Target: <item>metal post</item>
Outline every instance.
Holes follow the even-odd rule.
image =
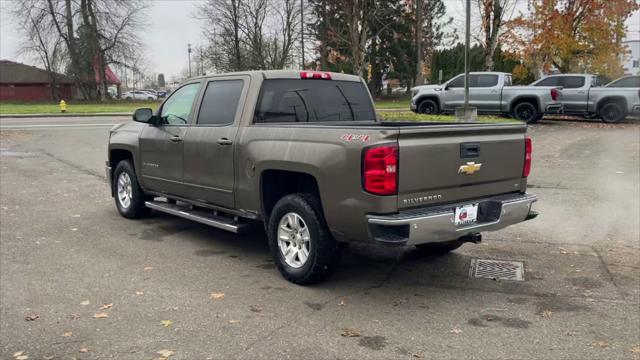
[[[467,110],[469,106],[469,60],[470,38],[470,10],[471,0],[466,0],[466,6],[465,37],[465,45],[464,62],[465,70],[464,93],[464,106]]]
[[[188,43],[188,65],[189,77],[190,79],[192,75],[191,68],[191,59],[190,55],[192,50],[191,49],[191,45],[192,44]]]
[[[304,69],[305,64],[304,33],[304,0],[300,0],[300,11],[301,21],[300,19],[301,27],[301,67],[303,71]]]

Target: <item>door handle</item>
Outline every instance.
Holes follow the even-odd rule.
[[[218,144],[221,145],[225,146],[228,145],[232,145],[233,141],[227,138],[219,138],[217,141]]]
[[[175,143],[180,142],[184,139],[183,138],[179,136],[175,135],[170,138],[170,141]]]

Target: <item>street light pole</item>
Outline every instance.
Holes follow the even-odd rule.
[[[188,65],[189,77],[190,79],[192,75],[191,68],[191,57],[190,57],[192,49],[191,50],[191,45],[192,44],[188,43]]]
[[[466,7],[465,36],[465,44],[464,61],[465,71],[464,94],[464,105],[465,109],[469,109],[469,60],[470,38],[470,10],[471,0],[466,0]]]
[[[300,0],[300,4],[301,28],[301,67],[303,71],[304,69],[305,64],[304,39],[304,0]]]

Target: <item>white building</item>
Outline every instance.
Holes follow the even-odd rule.
[[[628,53],[622,58],[624,71],[625,75],[640,75],[640,40],[627,40],[622,43],[627,46]]]

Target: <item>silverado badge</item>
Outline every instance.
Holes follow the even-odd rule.
[[[459,174],[472,175],[477,172],[480,171],[482,165],[481,163],[477,164],[474,162],[467,162],[466,165],[461,165],[459,168],[458,172]]]

